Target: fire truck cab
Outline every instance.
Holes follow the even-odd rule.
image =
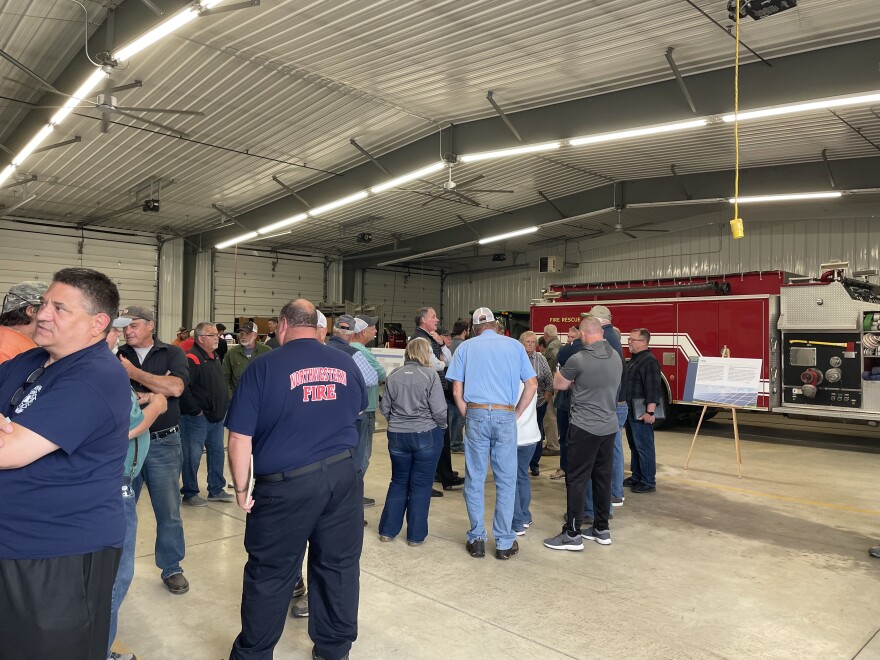
[[[803,278],[781,271],[750,272],[697,278],[581,284],[552,285],[530,306],[531,328],[540,335],[547,324],[554,324],[564,339],[570,326],[576,326],[594,304],[603,304],[612,312],[612,323],[625,337],[632,329],[647,328],[651,334],[650,347],[661,366],[667,404],[684,404],[683,395],[689,361],[705,356],[721,356],[725,346],[733,357],[762,359],[762,370],[756,410],[878,423],[880,415],[880,287],[844,276],[845,264],[837,264],[817,278]]]

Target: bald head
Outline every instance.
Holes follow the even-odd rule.
[[[604,337],[601,321],[596,317],[588,316],[581,321],[580,330],[583,342],[586,344],[602,340]]]
[[[315,306],[306,299],[296,299],[286,304],[282,309],[279,315],[278,335],[281,344],[292,340],[306,338],[314,339],[317,326],[317,312]]]

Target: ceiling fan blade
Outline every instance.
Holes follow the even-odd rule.
[[[464,181],[457,184],[457,188],[462,188],[482,179],[486,176],[481,174]]]
[[[462,193],[457,190],[450,191],[455,195],[476,206],[482,206],[482,204],[475,200]]]
[[[446,191],[445,191],[439,195],[433,195],[430,193],[422,193],[427,195],[431,198],[420,205],[423,208],[437,200],[444,197]]]
[[[614,231],[616,231],[616,227],[603,222],[602,223],[598,223],[605,227]]]
[[[147,113],[168,114],[175,114],[192,116],[203,117],[206,115],[202,112],[198,111],[194,111],[171,109],[145,108],[116,106],[115,108],[123,111]]]
[[[0,107],[25,107],[29,109],[59,109],[66,106],[40,105],[32,105],[28,103],[12,101],[14,102],[0,102]],[[76,109],[94,108],[94,106],[72,106]]]
[[[627,231],[623,230],[620,232],[632,239],[636,239],[639,238],[635,235]]]
[[[159,123],[121,110],[117,108],[114,109],[111,109],[111,111],[144,123],[157,127],[184,138],[189,137],[189,134],[164,124]]]
[[[516,192],[513,190],[483,189],[469,188],[464,188],[464,186],[458,186],[458,189],[463,189],[467,192],[476,193],[497,193],[512,194]]]
[[[662,229],[634,229],[631,231],[644,232],[666,233],[668,234],[670,230]]]

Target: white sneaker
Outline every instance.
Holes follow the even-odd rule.
[[[132,653],[120,654],[115,652],[111,652],[107,659],[108,660],[137,660],[137,657]]]

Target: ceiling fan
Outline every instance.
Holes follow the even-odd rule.
[[[605,223],[601,223],[602,225],[611,229],[616,233],[621,233],[632,239],[637,239],[640,238],[631,232],[635,232],[669,233],[669,230],[663,229],[649,229],[639,228],[645,225],[638,225],[625,228],[622,222],[622,213],[623,209],[617,208],[618,216],[617,222],[613,226]]]
[[[482,206],[481,203],[469,196],[469,194],[478,193],[513,194],[514,190],[492,189],[484,189],[471,187],[477,182],[485,178],[482,174],[463,181],[456,181],[453,176],[454,167],[458,160],[456,154],[446,153],[443,158],[446,163],[448,178],[443,184],[430,184],[434,188],[416,192],[426,192],[432,197],[420,205],[424,207],[440,199],[459,198],[473,205]],[[438,187],[441,191],[435,191]]]

